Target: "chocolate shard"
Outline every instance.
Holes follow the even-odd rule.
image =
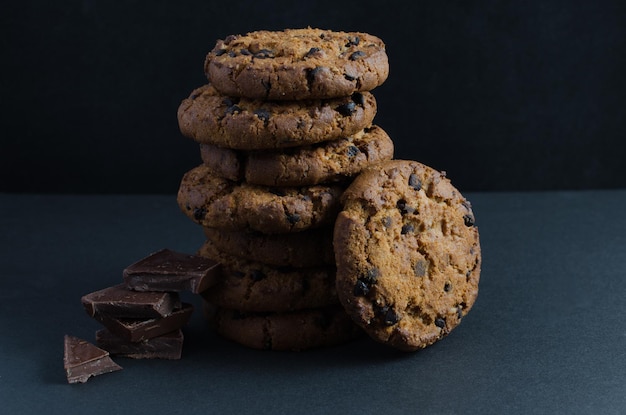
[[[177,360],[181,358],[184,338],[183,332],[179,329],[163,335],[137,342],[129,342],[115,335],[105,328],[96,332],[96,342],[99,347],[107,351],[112,355],[136,359],[162,359]]]
[[[170,292],[189,291],[196,294],[201,293],[218,282],[220,273],[220,264],[207,258],[173,251],[168,249],[162,249],[128,266],[123,272],[124,280],[129,288],[139,291],[161,291]]]
[[[81,301],[88,315],[92,317],[96,314],[105,314],[111,317],[122,318],[154,318],[165,317],[181,307],[180,297],[178,293],[170,292],[160,292],[148,291],[142,292],[129,289],[124,283],[93,292],[82,297]]]
[[[64,340],[64,367],[68,383],[84,383],[91,377],[120,370],[123,368],[117,364],[109,357],[109,353],[82,339],[69,335],[65,335]]]
[[[149,319],[122,319],[111,317],[105,314],[95,313],[94,318],[113,333],[124,340],[131,342],[138,342],[163,335],[181,328],[189,321],[193,310],[193,306],[187,303],[183,303],[181,308],[173,312],[169,315],[165,317]]]

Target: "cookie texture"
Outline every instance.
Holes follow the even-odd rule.
[[[276,151],[238,151],[204,144],[200,146],[203,163],[219,176],[234,180],[244,180],[249,183],[270,186],[303,186],[334,182],[344,182],[353,177],[366,167],[392,158],[394,150],[393,142],[385,131],[377,126],[371,126],[351,136],[308,146],[304,146]]]
[[[478,231],[470,204],[442,173],[415,161],[393,160],[363,171],[343,194],[344,207],[336,220],[334,234],[334,247],[337,264],[337,294],[347,313],[374,339],[399,349],[408,351],[421,349],[444,337],[457,326],[472,307],[477,297],[481,260],[481,252]]]
[[[211,326],[222,336],[242,345],[255,349],[281,351],[300,351],[345,343],[358,337],[362,332],[352,321],[342,308],[338,306],[281,313],[250,313],[216,307],[205,302],[204,312]]]
[[[281,102],[250,99],[222,95],[210,84],[193,90],[189,97],[183,100],[179,106],[177,114],[181,134],[198,142],[227,148],[248,150],[261,149],[274,149],[305,145],[334,139],[354,134],[366,127],[370,126],[377,112],[377,104],[373,95],[368,92],[356,93],[331,99]]]
[[[311,186],[296,188],[281,187],[271,188],[235,182],[214,176],[206,166],[200,165],[185,173],[180,184],[177,199],[180,209],[191,219],[202,226],[219,228],[229,230],[252,230],[270,234],[296,232],[332,224],[340,207],[339,198],[344,188],[338,186]]]
[[[333,31],[309,28],[278,31],[256,31],[241,35],[232,35],[217,41],[215,46],[205,59],[204,69],[208,79],[221,92],[227,95],[242,96],[268,100],[294,100],[348,96],[355,92],[372,90],[383,83],[388,77],[389,65],[384,43],[377,37],[366,33]]]
[[[308,267],[335,264],[332,245],[333,233],[332,223],[331,225],[300,232],[277,234],[267,234],[249,231],[227,231],[216,228],[203,228],[206,238],[226,254],[275,266],[290,267]]]

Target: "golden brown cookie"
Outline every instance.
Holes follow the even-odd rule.
[[[374,339],[402,350],[416,350],[427,346],[442,338],[458,325],[474,304],[477,296],[481,259],[478,231],[470,204],[443,174],[429,167],[414,161],[394,160],[363,171],[343,194],[344,207],[335,224],[334,247],[337,263],[337,292],[342,304],[350,316]]]
[[[296,100],[348,96],[356,92],[373,90],[387,79],[389,68],[384,42],[377,37],[366,33],[354,32],[344,32],[307,28],[303,29],[287,29],[283,31],[258,31],[240,35],[233,35],[218,41],[206,58],[204,68],[208,79],[222,94],[269,100]]]
[[[296,188],[266,187],[235,182],[214,176],[206,166],[200,165],[184,174],[179,189],[177,199],[180,208],[189,218],[203,226],[231,230],[252,230],[270,234],[296,232],[332,224],[340,207],[339,198],[343,190],[341,186],[325,186],[319,185]]]
[[[324,100],[289,101],[283,102],[256,100],[222,95],[211,85],[205,85],[196,89],[180,104],[177,114],[180,131],[185,136],[199,142],[227,148],[247,150],[284,148],[312,144],[351,135],[371,125],[377,110],[376,100],[371,93],[365,92]]]
[[[232,180],[244,180],[248,183],[269,186],[303,186],[334,182],[345,182],[357,174],[366,167],[392,158],[394,149],[392,140],[383,129],[377,126],[373,126],[348,137],[312,145],[274,151],[240,151],[204,144],[200,145],[202,161],[217,175]]]

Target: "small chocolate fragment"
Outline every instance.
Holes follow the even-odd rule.
[[[163,317],[168,315],[181,306],[180,298],[178,293],[160,292],[150,291],[142,292],[128,289],[124,283],[93,292],[82,297],[81,301],[87,313],[92,317],[97,313],[105,314],[111,317],[122,318],[154,318]]]
[[[165,317],[150,319],[119,319],[103,314],[95,313],[94,318],[113,333],[124,340],[131,342],[137,342],[163,335],[181,328],[189,321],[194,307],[191,304],[183,303],[182,308]]]
[[[96,342],[99,347],[109,352],[110,355],[130,358],[135,359],[160,359],[177,360],[181,358],[184,337],[182,330],[179,329],[169,333],[138,342],[130,342],[125,340],[105,329],[102,329],[96,332]]]
[[[118,365],[109,357],[109,353],[105,350],[101,349],[86,341],[73,336],[64,335],[64,367],[68,383],[84,383],[91,377],[120,370],[123,368]]]
[[[189,291],[196,294],[200,293],[218,282],[220,264],[210,259],[198,256],[175,252],[168,249],[162,249],[136,262],[125,269],[123,273],[124,280],[129,288],[138,291],[164,291],[168,292]]]

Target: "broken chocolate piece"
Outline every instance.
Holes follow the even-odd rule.
[[[130,342],[137,342],[163,335],[181,328],[189,321],[194,307],[191,304],[183,303],[182,308],[165,317],[149,319],[120,319],[97,313],[93,317],[113,333],[123,339]]]
[[[105,350],[101,349],[86,341],[73,336],[64,335],[64,366],[68,383],[84,383],[91,377],[123,369],[118,365],[109,357],[109,353]]]
[[[87,313],[92,317],[97,313],[105,314],[111,317],[122,318],[156,318],[166,316],[170,314],[176,309],[180,308],[181,304],[178,293],[148,291],[142,292],[129,289],[125,284],[119,284],[117,285],[93,292],[82,297],[81,301]]]
[[[96,342],[99,347],[109,352],[110,355],[130,358],[135,359],[162,359],[177,360],[181,358],[184,337],[182,330],[179,329],[169,333],[138,342],[129,342],[112,333],[107,329],[102,329],[96,332]]]
[[[125,269],[123,273],[124,280],[129,288],[138,291],[189,291],[198,294],[217,283],[220,274],[219,269],[220,264],[207,258],[188,254],[180,253],[166,249],[162,249],[136,262]]]

